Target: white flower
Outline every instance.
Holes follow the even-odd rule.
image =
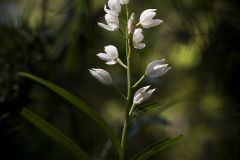
[[[107,45],[109,46],[105,46],[104,49],[106,53],[98,53],[97,56],[101,59],[105,61],[107,61],[106,64],[111,65],[113,65],[117,63],[118,56],[118,54],[119,56],[118,51],[116,47],[112,45]]]
[[[105,18],[107,25],[99,22],[98,23],[99,26],[109,31],[115,31],[119,29],[119,21],[118,16],[114,15],[109,13],[110,14],[106,14],[105,17]]]
[[[150,87],[150,85],[148,86],[143,87],[136,91],[136,93],[134,95],[133,104],[137,105],[140,104],[145,101],[149,99],[152,94],[155,90],[156,89],[149,89]]]
[[[128,4],[129,2],[129,0],[120,0],[118,1],[122,4]]]
[[[112,83],[112,79],[109,73],[106,71],[102,69],[98,69],[92,68],[93,69],[89,69],[90,74],[94,77],[101,83],[104,85],[111,85]]]
[[[156,60],[151,62],[147,67],[145,71],[145,74],[150,77],[153,78],[159,77],[167,73],[169,69],[170,71],[171,67],[168,67],[168,64],[164,64],[162,63],[166,60],[164,59],[160,60]]]
[[[139,22],[142,26],[144,28],[150,28],[158,25],[162,23],[163,21],[159,19],[153,19],[153,18],[156,14],[156,12],[154,12],[158,9],[148,9],[144,11],[143,11],[140,17],[140,21]]]
[[[104,9],[105,13],[106,11],[105,18],[107,24],[102,23],[98,22],[98,25],[103,28],[109,31],[115,31],[119,29],[119,21],[118,16],[121,11],[121,5],[119,1],[117,0],[109,0],[108,3],[109,10],[105,4]]]
[[[133,35],[133,42],[134,48],[139,49],[141,49],[145,47],[145,44],[143,43],[141,43],[144,37],[142,33],[142,29],[138,28],[139,29],[135,29]]]
[[[128,21],[128,25],[127,23],[128,27],[128,34],[132,34],[135,28],[135,15],[136,14],[132,13]]]

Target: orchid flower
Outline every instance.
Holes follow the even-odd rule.
[[[158,25],[162,23],[163,21],[159,19],[153,19],[153,18],[156,14],[157,9],[146,9],[148,10],[143,11],[140,16],[140,18],[139,25],[140,23],[142,27],[145,28],[150,28]]]
[[[109,46],[105,46],[104,49],[105,53],[98,53],[97,56],[102,60],[106,61],[106,64],[111,65],[113,65],[117,63],[117,59],[119,54],[118,55],[118,51],[116,47],[112,45],[107,45]]]
[[[159,77],[167,73],[168,71],[169,69],[170,71],[171,67],[168,67],[168,64],[164,64],[162,63],[166,60],[164,59],[160,60],[157,60],[153,61],[146,67],[145,74],[151,78],[154,78]]]
[[[134,95],[133,104],[137,105],[140,104],[145,101],[149,99],[152,94],[155,90],[156,89],[149,89],[150,87],[150,85],[143,87],[136,91],[136,93]]]

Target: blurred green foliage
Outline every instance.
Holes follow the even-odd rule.
[[[111,44],[118,46],[120,53],[124,55],[124,45],[120,34],[105,31],[97,26],[97,22],[103,20],[104,13],[103,8],[105,0],[0,0],[0,7],[0,154],[0,159],[36,160],[45,159],[58,160],[73,159],[69,153],[19,117],[19,113],[22,107],[31,106],[32,110],[49,121],[78,143],[83,148],[97,158],[101,156],[102,149],[107,140],[104,135],[90,119],[81,112],[74,109],[65,102],[44,88],[30,81],[17,76],[18,71],[27,71],[57,84],[77,95],[100,113],[117,132],[122,125],[124,108],[123,101],[113,94],[111,89],[104,87],[89,75],[88,68],[102,66],[110,72],[115,83],[122,91],[126,91],[125,72],[115,66],[109,67],[97,59],[96,54],[102,51],[104,46]],[[165,76],[156,80],[146,79],[145,82],[151,83],[157,90],[152,99],[170,107],[166,110],[154,109],[146,115],[134,121],[129,134],[128,145],[128,155],[132,155],[152,142],[156,142],[166,137],[184,134],[184,139],[174,147],[159,155],[154,159],[179,160],[239,160],[240,134],[239,122],[240,118],[240,108],[239,103],[240,87],[239,83],[240,49],[239,43],[240,39],[240,2],[233,0],[130,0],[130,6],[137,16],[145,9],[153,7],[158,9],[157,16],[165,22],[159,26],[150,30],[144,30],[146,48],[140,51],[134,50],[133,59],[133,79],[137,80],[142,74],[147,64],[153,60],[165,58],[172,67],[171,71]],[[111,159],[115,154],[114,150],[110,150],[107,158]]]

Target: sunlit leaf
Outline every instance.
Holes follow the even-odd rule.
[[[108,136],[111,140],[114,145],[118,151],[118,153],[121,153],[121,150],[120,143],[117,137],[113,131],[103,118],[95,111],[85,103],[81,100],[72,94],[60,87],[56,85],[38,77],[24,72],[20,72],[19,75],[30,79],[35,81],[41,84],[54,92],[63,98],[70,103],[75,106],[86,114],[94,120],[103,130]]]
[[[168,138],[152,145],[147,147],[138,153],[132,158],[130,159],[133,160],[146,160],[157,154],[163,150],[173,145],[179,141],[182,137],[182,135],[172,138]]]
[[[25,108],[21,111],[21,115],[32,124],[38,128],[47,135],[53,140],[61,145],[65,147],[70,151],[80,160],[84,159],[85,160],[89,160],[91,159],[89,155],[86,153],[75,143],[68,137],[63,133],[59,130],[43,119],[29,110]]]

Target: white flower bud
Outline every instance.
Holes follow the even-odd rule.
[[[117,63],[117,59],[119,54],[118,55],[118,51],[116,47],[112,45],[107,45],[109,46],[105,46],[104,49],[106,53],[98,53],[97,56],[102,60],[106,61],[106,64],[111,65],[113,65]]]
[[[128,4],[129,2],[129,0],[120,0],[118,1],[122,4]]]
[[[133,35],[133,41],[132,39],[134,48],[139,49],[141,49],[145,47],[145,44],[143,43],[141,43],[144,38],[143,34],[142,33],[142,29],[138,28],[139,29],[135,29]]]
[[[89,69],[90,74],[94,77],[101,83],[104,85],[111,85],[112,83],[112,79],[109,73],[106,71],[102,69],[98,69],[92,68],[93,69]]]
[[[157,9],[148,9],[144,11],[141,14],[140,18],[140,22],[139,22],[142,26],[144,28],[150,28],[158,25],[162,23],[163,21],[159,19],[153,19],[153,18],[156,14]]]
[[[168,64],[164,64],[162,63],[166,60],[164,59],[160,60],[156,60],[151,62],[147,67],[145,71],[145,74],[150,77],[153,78],[159,77],[167,73],[169,69],[170,71],[171,67],[168,67]]]
[[[136,93],[134,95],[133,104],[137,105],[140,104],[145,101],[149,99],[152,94],[155,90],[156,89],[149,89],[150,87],[150,85],[148,86],[143,87],[136,91]]]
[[[132,13],[128,21],[128,34],[132,34],[135,28],[135,15],[136,14]]]

